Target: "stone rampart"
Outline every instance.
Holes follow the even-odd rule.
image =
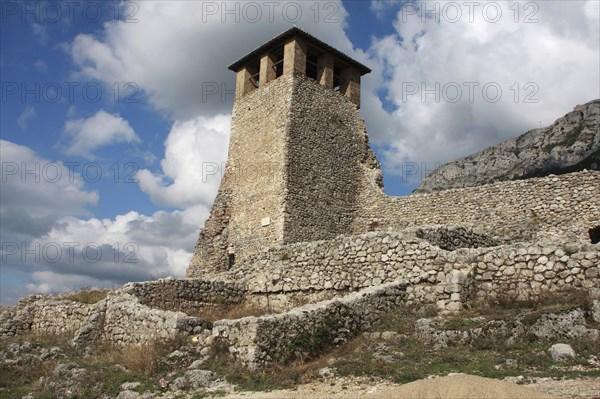
[[[247,298],[256,300],[263,297],[262,304],[268,303],[274,311],[285,310],[298,304],[288,298],[305,296],[314,300],[328,299],[352,291],[402,279],[408,282],[408,300],[420,303],[437,303],[442,309],[458,310],[458,302],[462,302],[470,296],[495,296],[502,293],[515,292],[522,299],[534,298],[544,291],[555,291],[571,287],[587,289],[600,286],[598,267],[600,260],[599,245],[581,240],[569,243],[548,239],[532,243],[524,242],[498,245],[493,247],[479,247],[484,242],[496,243],[495,239],[481,234],[465,233],[465,229],[452,229],[431,226],[424,229],[408,229],[402,232],[386,231],[373,232],[355,236],[340,236],[335,239],[275,247],[252,256],[235,270],[217,277],[234,281],[244,281],[247,286]],[[459,245],[468,247],[454,250],[445,250],[417,236],[421,231],[428,231],[427,236],[437,237],[438,228],[448,237],[448,231],[461,231]],[[474,237],[470,244],[465,237]]]
[[[0,337],[7,337],[29,332],[48,334],[72,334],[83,326],[88,318],[94,313],[95,305],[86,304],[66,299],[62,296],[38,295],[34,295],[20,299],[15,307],[10,308],[0,316]]]
[[[128,292],[137,297],[140,303],[149,307],[165,310],[178,311],[190,314],[200,314],[206,309],[221,305],[240,304],[245,298],[245,287],[241,284],[218,281],[211,281],[196,279],[164,279],[158,281],[130,283]]]
[[[213,327],[213,334],[217,340],[225,344],[234,358],[250,368],[258,368],[276,362],[282,362],[295,358],[304,358],[316,355],[322,351],[331,348],[344,342],[377,322],[383,313],[391,311],[401,304],[406,295],[405,288],[406,283],[396,282],[374,287],[370,287],[337,299],[301,306],[284,313],[259,317],[250,317],[234,320],[223,320],[216,322]]]
[[[583,171],[557,176],[549,176],[524,180],[500,182],[475,187],[451,189],[429,194],[413,194],[405,197],[371,196],[363,198],[355,216],[353,230],[356,235],[369,231],[390,228],[398,231],[411,226],[434,225],[462,226],[487,234],[500,236],[514,240],[518,239],[530,241],[540,236],[561,235],[567,240],[573,238],[587,238],[588,230],[592,227],[600,225],[600,171]]]
[[[198,317],[192,317],[182,312],[156,309],[140,304],[136,297],[127,293],[118,292],[108,297],[107,301],[101,330],[102,330],[101,338],[119,346],[148,344],[156,340],[173,339],[178,333],[193,333],[195,329],[201,331],[210,325]]]

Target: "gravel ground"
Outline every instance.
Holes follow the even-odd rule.
[[[373,381],[367,378],[333,378],[326,380],[302,385],[293,390],[281,390],[269,392],[236,392],[223,397],[227,399],[237,399],[241,398],[252,399],[299,399],[303,398],[318,399],[330,398],[341,399],[418,399],[517,399],[600,398],[600,378],[586,378],[570,380],[554,380],[547,378],[541,378],[530,384],[524,385],[517,384],[520,378],[511,378],[506,381],[497,380],[462,374],[416,381],[412,383],[400,385],[385,381]]]

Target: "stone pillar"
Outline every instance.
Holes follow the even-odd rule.
[[[307,44],[305,40],[299,37],[295,37],[286,42],[284,49],[284,67],[283,74],[288,75],[294,72],[305,74],[306,72]]]
[[[276,72],[273,67],[276,61],[277,61],[275,56],[271,54],[266,54],[261,58],[260,65],[260,76],[259,81],[261,87],[271,81],[276,79]]]
[[[318,58],[317,63],[317,79],[321,85],[323,85],[329,89],[333,89],[334,73],[334,59],[332,55],[328,53],[325,53]]]
[[[340,76],[341,80],[340,91],[343,95],[349,98],[360,108],[360,74],[354,67],[349,67],[342,71]]]
[[[245,66],[237,72],[236,79],[236,93],[235,98],[237,99],[252,91],[256,89],[256,88],[250,79],[256,72],[251,68]]]

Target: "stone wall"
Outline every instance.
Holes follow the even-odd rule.
[[[213,334],[217,340],[226,345],[234,358],[250,368],[258,368],[276,362],[282,362],[296,357],[305,358],[340,344],[371,326],[384,313],[392,310],[402,303],[405,296],[405,283],[397,282],[375,287],[371,287],[341,298],[295,308],[285,313],[260,317],[248,317],[236,320],[224,320],[216,322],[213,327]]]
[[[297,75],[294,80],[290,111],[286,133],[286,177],[284,243],[291,243],[328,239],[351,232],[352,218],[358,203],[358,197],[363,186],[370,179],[377,180],[370,175],[381,176],[380,170],[374,154],[369,147],[364,124],[354,103],[348,98],[303,75]],[[374,173],[368,174],[370,168]]]
[[[279,244],[330,238],[351,232],[352,218],[359,204],[358,196],[365,187],[372,187],[382,195],[382,175],[377,161],[369,146],[364,124],[354,103],[342,95],[301,74],[296,73],[282,76],[237,99],[234,105],[228,160],[223,179],[210,215],[200,235],[187,275],[193,278],[210,276],[226,270],[233,259],[227,257],[234,253],[236,262],[265,248]]]
[[[458,310],[461,303],[470,296],[491,296],[508,292],[518,293],[520,299],[533,298],[545,291],[555,291],[571,287],[587,289],[600,286],[598,267],[600,260],[600,245],[584,241],[565,242],[548,239],[537,242],[506,243],[495,247],[479,247],[484,240],[495,242],[492,238],[462,230],[462,245],[474,248],[459,248],[450,252],[416,236],[422,228],[412,228],[402,232],[386,231],[373,232],[355,236],[341,236],[334,239],[274,247],[252,256],[233,270],[216,278],[225,280],[244,281],[247,286],[247,299],[269,304],[274,311],[286,310],[299,303],[289,299],[306,297],[309,301],[327,299],[367,287],[400,280],[408,280],[408,300],[419,303],[437,303],[440,308]],[[446,227],[432,226],[425,229],[431,234],[438,229],[449,231]],[[473,243],[466,242],[466,237],[473,237]]]
[[[238,283],[212,282],[197,280],[180,280],[168,279],[148,282],[130,283],[115,291],[109,292],[107,298],[94,304],[84,304],[64,298],[69,294],[55,296],[39,295],[23,298],[17,305],[0,314],[0,337],[8,337],[29,332],[73,335],[75,345],[88,345],[95,340],[102,339],[117,345],[135,345],[146,344],[157,339],[172,338],[181,333],[190,334],[210,328],[211,324],[200,317],[195,316],[210,308],[241,303],[244,298],[244,287]]]
[[[446,250],[452,251],[461,248],[491,247],[500,245],[501,241],[482,234],[478,234],[463,227],[448,228],[446,227],[439,227],[437,228],[419,228],[416,232],[416,237],[423,239],[434,245]]]
[[[588,239],[588,230],[592,227],[600,225],[600,171],[583,171],[569,174],[515,181],[502,182],[470,188],[452,189],[430,194],[415,194],[404,197],[371,196],[362,199],[362,206],[355,217],[354,232],[358,234],[371,230],[390,228],[400,230],[407,227],[432,224],[437,225],[462,226],[488,234],[514,239],[531,240],[540,236],[562,235],[566,241],[573,238]]]
[[[193,315],[201,314],[206,309],[221,305],[240,304],[245,298],[245,289],[243,285],[234,282],[210,281],[195,279],[164,279],[158,281],[129,283],[127,292],[138,298],[140,304],[150,307],[164,310],[179,311]]]
[[[283,242],[284,176],[285,164],[284,151],[292,89],[293,76],[281,76],[281,77],[237,99],[234,104],[228,160],[218,194],[208,219],[197,243],[194,255],[187,273],[188,277],[201,277],[228,269],[228,252],[233,252],[238,259],[261,248]]]
[[[0,337],[7,337],[29,332],[49,334],[72,334],[83,326],[88,318],[93,314],[95,306],[65,299],[61,296],[54,297],[49,295],[34,295],[19,300],[16,306],[9,309],[0,316]]]
[[[189,334],[201,331],[209,327],[209,324],[200,318],[189,316],[183,312],[171,311],[156,309],[140,304],[138,299],[133,295],[122,292],[117,292],[108,297],[101,327],[101,338],[119,346],[149,344],[156,340],[171,339],[181,333]]]

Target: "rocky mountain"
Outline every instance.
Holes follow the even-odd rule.
[[[575,107],[573,111],[560,118],[548,127],[531,130],[518,137],[484,149],[472,155],[449,162],[427,176],[415,192],[425,193],[454,188],[476,186],[500,181],[521,179],[573,172],[585,169],[600,170],[600,98]]]

